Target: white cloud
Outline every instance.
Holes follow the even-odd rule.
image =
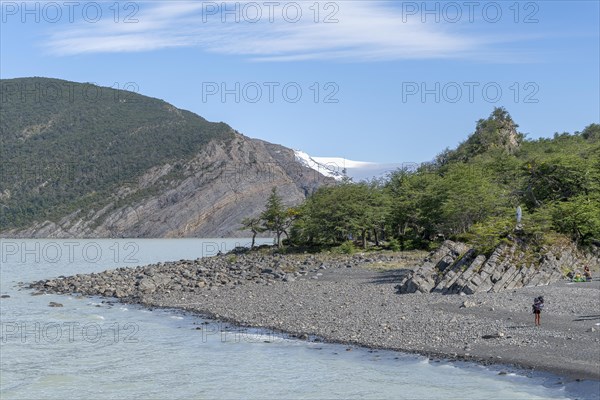
[[[314,10],[309,9],[314,2],[294,3],[302,5],[302,17],[296,23],[288,22],[295,14],[289,10],[287,22],[283,16],[282,9],[286,2],[273,9],[274,22],[269,22],[269,8],[262,2],[253,3],[261,6],[262,18],[256,23],[250,23],[241,12],[240,23],[235,23],[233,15],[202,13],[216,10],[212,6],[217,5],[222,12],[222,2],[179,2],[141,3],[139,13],[135,15],[138,23],[115,23],[112,19],[100,21],[94,24],[84,22],[60,26],[59,30],[50,36],[46,44],[51,52],[60,55],[69,55],[87,53],[130,52],[149,51],[177,47],[199,47],[209,52],[244,56],[257,61],[288,61],[312,59],[331,59],[355,61],[367,61],[434,58],[472,58],[499,39],[479,37],[458,32],[459,25],[422,23],[416,19],[403,22],[401,10],[388,2],[372,1],[354,1],[331,3],[340,7],[333,17],[338,23],[323,23],[323,19],[336,8],[321,10],[318,23],[314,23]],[[247,18],[253,18],[252,8],[248,8]],[[235,9],[235,3],[228,2],[228,9]],[[221,17],[226,17],[227,21],[223,23]],[[322,7],[327,3],[317,2]],[[238,10],[246,3],[241,3]]]

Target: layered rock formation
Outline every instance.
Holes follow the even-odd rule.
[[[210,122],[188,111],[177,108],[161,100],[122,90],[48,78],[20,78],[0,81],[3,102],[0,111],[0,237],[24,238],[173,237],[233,237],[250,234],[239,230],[242,218],[258,216],[274,186],[287,206],[296,205],[319,186],[335,182],[296,160],[296,152],[282,146],[246,137],[223,122]],[[98,92],[98,98],[91,101],[87,94]],[[47,93],[58,93],[51,98],[41,98]]]
[[[241,219],[259,215],[272,188],[276,187],[285,204],[294,205],[299,203],[320,186],[334,183],[333,178],[326,177],[297,161],[293,150],[282,146],[246,137],[237,133],[231,142],[213,141],[192,159],[184,163],[160,165],[152,168],[134,182],[124,182],[108,201],[104,208],[84,214],[79,210],[56,221],[41,221],[26,229],[20,230],[15,229],[3,231],[0,235],[4,237],[45,238],[66,238],[129,237],[133,238],[156,237],[180,238],[187,237],[238,237],[249,233],[239,231]],[[137,201],[123,204],[123,200],[135,198],[138,193]]]
[[[561,279],[567,270],[582,268],[586,264],[592,267],[600,265],[600,261],[597,256],[582,254],[573,244],[557,245],[540,254],[532,254],[521,244],[501,245],[488,257],[477,254],[475,250],[464,244],[450,241],[445,241],[440,248],[428,255],[421,265],[402,279],[397,287],[399,293],[426,293],[435,292],[445,294],[472,294],[480,292],[498,292],[522,287],[548,285]]]

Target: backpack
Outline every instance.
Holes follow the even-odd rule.
[[[537,311],[541,311],[541,310],[543,307],[543,297],[540,296],[540,297],[534,299],[534,303],[532,307],[533,312]]]

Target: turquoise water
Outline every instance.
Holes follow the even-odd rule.
[[[120,267],[214,255],[219,250],[224,251],[249,242],[241,239],[103,240],[4,240],[0,240],[0,293],[11,296],[0,301],[1,339],[0,391],[2,399],[123,399],[227,399],[231,398],[258,399],[427,399],[450,398],[473,399],[542,399],[593,398],[598,383],[586,382],[563,385],[558,377],[547,375],[526,376],[518,374],[498,375],[499,367],[490,369],[469,363],[433,362],[423,357],[355,348],[348,352],[346,346],[298,341],[265,331],[245,330],[171,310],[147,310],[134,306],[106,303],[103,299],[53,295],[31,296],[30,291],[20,289],[18,284],[55,276],[94,272]],[[48,307],[50,301],[64,304],[59,308]]]

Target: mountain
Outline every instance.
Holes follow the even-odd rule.
[[[327,176],[340,181],[345,177],[351,178],[355,182],[377,178],[384,178],[389,174],[400,168],[404,168],[408,165],[400,163],[384,163],[357,161],[350,160],[339,157],[319,157],[311,156],[304,152],[295,149],[296,158],[299,162],[323,175]]]
[[[298,163],[294,152],[282,146],[246,137],[222,122],[214,123],[190,112],[179,109],[163,101],[134,93],[90,84],[38,77],[0,80],[0,236],[9,237],[223,237],[244,235],[239,230],[241,218],[259,214],[272,187],[276,187],[286,204],[297,204],[320,185],[331,184],[334,180]]]

